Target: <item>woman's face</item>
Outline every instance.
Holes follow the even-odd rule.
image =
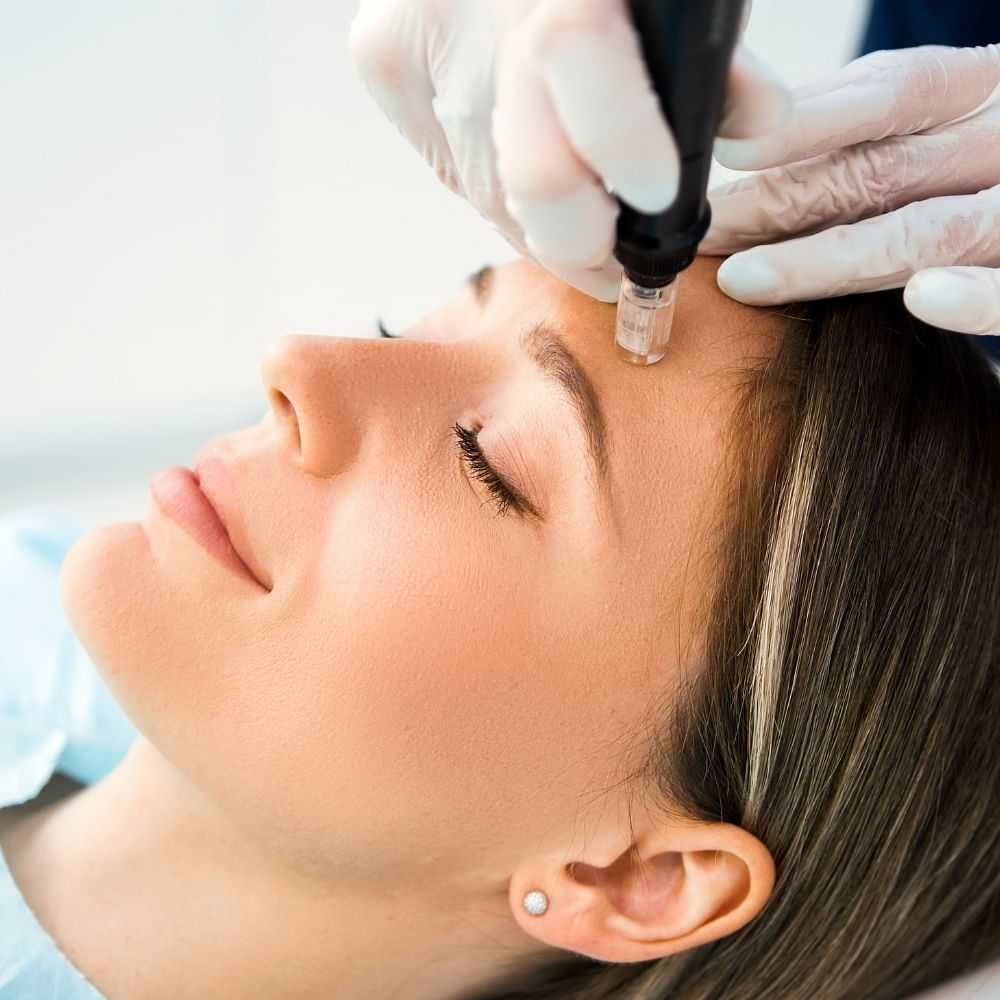
[[[144,520],[93,530],[73,547],[62,570],[62,599],[76,629],[124,709],[151,743],[266,849],[292,864],[364,889],[502,876],[528,851],[562,843],[617,776],[622,752],[639,739],[642,712],[699,662],[702,608],[714,578],[727,472],[723,455],[735,393],[735,364],[774,349],[775,321],[724,298],[714,285],[715,263],[701,259],[683,276],[673,338],[665,361],[645,370],[622,364],[613,347],[614,307],[592,301],[525,261],[502,266],[392,341],[314,336],[283,337],[266,355],[261,369],[272,410],[259,424],[212,441],[202,453],[232,540],[265,587],[230,572],[152,503]],[[454,425],[475,431],[485,460],[528,502],[501,512],[489,487],[465,464]]]

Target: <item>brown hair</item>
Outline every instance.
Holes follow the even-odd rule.
[[[524,981],[490,994],[490,1000],[652,1000],[901,998],[931,987],[1000,957],[1000,482],[1000,381],[967,337],[932,329],[908,314],[897,291],[804,304],[785,310],[789,325],[774,355],[747,368],[733,440],[737,473],[726,531],[722,574],[708,622],[708,660],[683,697],[657,708],[653,736],[645,745],[635,784],[667,813],[740,825],[771,850],[778,874],[772,897],[754,921],[725,938],[658,961],[615,965],[569,954]]]

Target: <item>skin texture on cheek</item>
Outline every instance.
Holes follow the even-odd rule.
[[[512,821],[505,790],[510,784],[512,731],[530,731],[543,691],[536,685],[545,678],[540,641],[549,613],[544,588],[517,532],[469,499],[454,503],[455,512],[442,516],[440,495],[402,498],[382,489],[350,501],[341,515],[342,527],[360,527],[360,519],[374,516],[383,530],[367,537],[364,550],[353,550],[340,584],[316,595],[317,608],[333,608],[347,631],[334,642],[340,673],[331,694],[337,704],[317,707],[317,714],[337,722],[343,754],[363,754],[363,786],[349,770],[336,775],[346,796],[341,817],[349,829],[363,832],[362,850],[379,853],[378,876],[368,871],[367,882],[379,876],[393,882],[413,876],[414,845],[421,845],[429,858],[456,849],[454,830],[461,817],[476,817],[477,826],[488,812]],[[372,615],[373,597],[385,614]]]

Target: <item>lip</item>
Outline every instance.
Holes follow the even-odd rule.
[[[222,565],[262,589],[268,590],[235,546],[219,506],[209,494],[199,471],[200,466],[193,471],[183,466],[169,467],[156,475],[150,483],[151,495],[163,514],[176,523]],[[209,478],[217,476],[216,470]]]
[[[197,455],[194,473],[200,488],[222,521],[234,550],[256,581],[268,592],[274,588],[268,573],[258,560],[245,530],[245,526],[240,516],[240,509],[235,499],[236,495],[228,467],[222,455],[216,450],[214,445],[208,445]]]

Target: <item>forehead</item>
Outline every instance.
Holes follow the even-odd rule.
[[[615,305],[598,302],[562,283],[534,264],[522,260],[497,269],[487,304],[481,313],[482,335],[515,344],[520,331],[533,323],[546,322],[560,334],[594,383],[606,419],[615,557],[597,570],[605,595],[613,591],[627,600],[629,620],[636,622],[655,656],[656,637],[670,633],[680,642],[697,641],[700,613],[718,575],[721,534],[738,450],[730,450],[742,368],[775,352],[786,324],[779,314],[737,304],[718,290],[715,278],[721,260],[700,257],[680,278],[675,322],[665,358],[655,366],[640,368],[621,361],[614,346]]]
[[[471,285],[407,332],[407,337],[478,342],[486,346],[515,350],[521,332],[542,322],[559,334],[593,381],[606,419],[614,504],[626,524],[640,524],[672,505],[686,508],[688,500],[706,500],[707,478],[718,474],[743,366],[774,353],[785,325],[778,313],[746,306],[730,299],[718,289],[715,277],[722,258],[699,257],[680,277],[675,322],[665,358],[655,366],[635,367],[619,359],[614,344],[615,305],[598,302],[523,259],[495,267],[481,307]]]
[[[648,622],[668,616],[693,622],[687,603],[706,591],[716,567],[714,538],[724,512],[721,504],[734,471],[726,463],[742,366],[774,353],[785,325],[780,315],[733,302],[718,290],[715,279],[720,260],[701,257],[681,275],[675,323],[666,355],[659,364],[641,369],[621,361],[613,344],[616,305],[597,302],[562,282],[531,262],[521,260],[495,268],[485,304],[481,307],[470,287],[446,305],[417,336],[463,340],[465,348],[488,357],[515,351],[522,331],[542,322],[555,329],[585,370],[599,397],[607,429],[614,558],[610,572],[629,599],[633,614]]]
[[[615,359],[614,374],[633,373],[639,383],[653,390],[687,370],[693,375],[705,374],[717,367],[731,368],[750,357],[773,353],[784,326],[779,314],[734,302],[717,288],[716,275],[723,258],[700,257],[679,278],[679,295],[674,327],[666,357],[660,364],[639,370],[618,360],[613,345],[616,306],[591,299],[527,260],[519,260],[496,267],[481,333],[513,335],[513,327],[543,320],[562,327],[562,333],[573,342],[573,350],[588,367],[602,370],[605,364]]]
[[[719,291],[715,278],[721,259],[700,258],[680,276],[675,324],[665,358],[659,364],[644,368],[625,364],[614,347],[615,305],[594,301],[528,261],[518,261],[496,269],[487,303],[480,316],[482,335],[513,342],[521,330],[543,320],[558,331],[593,381],[607,419],[615,506],[629,525],[664,517],[672,506],[683,516],[710,498],[727,444],[743,366],[774,353],[785,326],[779,314],[738,304]]]

